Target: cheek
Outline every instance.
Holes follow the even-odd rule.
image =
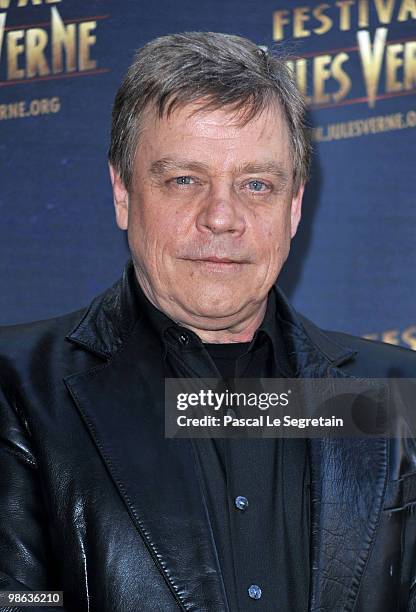
[[[128,232],[130,249],[134,254],[136,259],[148,273],[165,280],[175,274],[175,255],[184,243],[189,243],[188,237],[193,233],[189,231],[187,218],[178,210],[171,209],[169,213],[161,207],[160,200],[146,201],[142,206],[138,205],[130,219]]]
[[[159,238],[164,236],[167,232],[165,225],[167,218],[164,210],[161,209],[160,202],[155,198],[150,197],[146,192],[142,197],[135,199],[130,207],[129,214],[129,222],[128,226],[129,232],[129,239],[134,242],[135,246],[140,250],[147,249],[154,243],[159,242]]]
[[[262,227],[262,231],[259,232],[256,237],[257,247],[265,263],[279,261],[287,255],[290,243],[290,229],[289,216],[276,218],[273,222],[269,219]]]

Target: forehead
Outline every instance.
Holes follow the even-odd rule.
[[[225,167],[233,163],[260,161],[273,158],[281,163],[289,165],[291,160],[291,146],[286,119],[277,104],[269,106],[248,121],[244,121],[244,114],[228,108],[212,109],[203,109],[203,102],[197,102],[184,106],[175,108],[169,116],[159,117],[155,111],[149,111],[144,118],[140,130],[137,159],[143,162],[147,161],[151,163],[160,157],[194,157],[196,161],[200,161]]]

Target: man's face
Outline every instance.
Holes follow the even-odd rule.
[[[295,234],[300,217],[302,190],[293,195],[292,160],[288,129],[279,109],[272,107],[243,126],[229,110],[202,111],[197,103],[173,111],[169,118],[160,119],[149,113],[142,127],[135,163],[131,188],[128,194],[118,176],[112,171],[117,221],[120,228],[128,230],[128,240],[139,282],[150,301],[175,320],[193,328],[211,330],[227,329],[248,317],[262,306],[288,255],[291,237]]]

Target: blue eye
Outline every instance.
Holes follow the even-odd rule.
[[[179,176],[181,177],[176,177],[174,180],[176,184],[181,185],[187,185],[191,184],[193,180],[192,177],[188,176]]]
[[[253,180],[248,183],[248,184],[251,190],[256,192],[260,192],[265,190],[263,189],[268,187],[266,185],[264,182],[257,180]]]

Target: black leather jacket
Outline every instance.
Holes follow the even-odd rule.
[[[32,324],[3,328],[0,334],[0,461],[0,590],[64,590],[64,609],[72,612],[227,611],[213,538],[206,515],[190,440],[164,439],[164,405],[160,349],[151,339],[131,290],[133,270],[130,262],[121,280],[83,311]],[[310,612],[416,612],[416,445],[414,439],[363,438],[359,439],[312,439],[308,441],[311,467],[311,537]],[[324,332],[294,311],[280,291],[278,309],[284,321],[284,334],[299,377],[415,377],[416,356],[412,351],[333,332]],[[261,600],[252,605],[261,610]]]

